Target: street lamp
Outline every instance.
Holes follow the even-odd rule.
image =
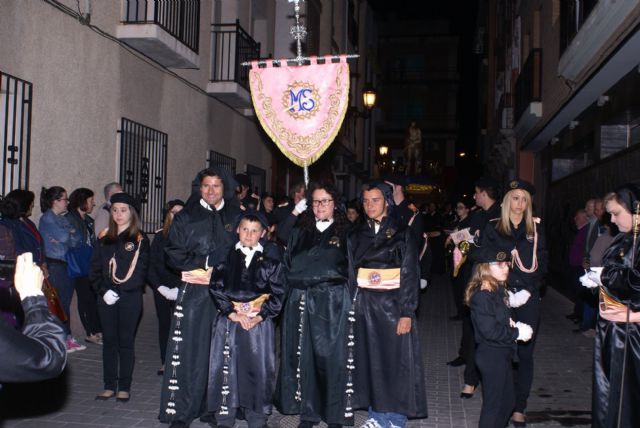
[[[382,145],[380,145],[379,148],[379,153],[381,157],[383,157],[387,155],[389,150],[388,146]]]
[[[377,93],[371,84],[367,84],[363,89],[362,95],[363,97],[363,103],[366,109],[370,110],[374,107],[376,100]]]

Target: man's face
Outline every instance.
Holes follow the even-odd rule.
[[[605,212],[604,202],[600,200],[595,203],[594,208],[594,215],[601,221]]]
[[[594,216],[595,206],[595,201],[593,200],[588,200],[585,205],[585,209],[587,216],[591,218],[592,217]]]
[[[381,220],[385,216],[387,212],[387,205],[382,191],[376,188],[369,190],[365,190],[363,193],[363,205],[365,212],[369,218],[377,220]]]
[[[359,215],[358,214],[357,210],[353,208],[348,208],[346,214],[346,215],[348,219],[351,223],[355,222],[358,218]]]
[[[239,236],[239,240],[242,245],[248,247],[255,247],[262,236],[265,232],[260,222],[246,220],[248,219],[243,219],[240,223],[237,229],[237,232]]]
[[[475,187],[475,191],[473,197],[478,207],[483,208],[485,203],[487,199],[487,195],[486,191],[479,189],[481,188]]]
[[[306,188],[302,187],[295,193],[294,194],[294,204],[296,204],[301,200],[304,198],[305,189]]]
[[[212,206],[216,206],[220,203],[223,198],[224,190],[224,186],[222,180],[217,176],[207,176],[202,179],[200,187],[201,196],[204,201],[208,204]]]

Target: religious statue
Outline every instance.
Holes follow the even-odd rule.
[[[422,136],[420,128],[418,128],[415,121],[412,121],[407,131],[404,147],[406,162],[406,169],[405,171],[406,175],[418,175],[422,173],[422,159],[423,155]]]

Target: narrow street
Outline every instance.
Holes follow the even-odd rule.
[[[39,384],[10,386],[2,392],[0,404],[3,415],[9,415],[0,427],[50,428],[65,427],[167,427],[157,421],[160,386],[160,377],[155,374],[159,364],[156,321],[151,293],[145,294],[145,312],[139,328],[136,345],[137,357],[131,401],[122,405],[113,401],[102,402],[94,401],[94,397],[102,388],[102,371],[100,347],[87,343],[87,350],[71,354],[65,374],[56,380]],[[570,332],[575,326],[563,316],[573,307],[568,300],[553,289],[549,289],[544,297],[541,328],[537,344],[535,376],[528,411],[529,427],[590,427],[592,338]],[[444,363],[456,357],[461,331],[460,322],[448,320],[454,310],[448,287],[448,280],[442,276],[437,278],[422,296],[419,318],[419,324],[426,367],[429,419],[409,421],[408,428],[463,427],[477,427],[481,404],[481,391],[469,400],[459,399],[463,368],[450,368]],[[274,413],[269,421],[270,427],[296,428],[297,417],[287,417]],[[366,420],[366,412],[357,412],[356,427]],[[191,426],[197,428],[207,426],[196,420]],[[10,404],[6,401],[9,394],[13,397]],[[243,422],[236,425],[242,427],[247,425]]]

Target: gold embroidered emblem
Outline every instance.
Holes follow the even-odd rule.
[[[496,261],[502,261],[506,260],[507,256],[505,252],[498,252],[496,255]]]
[[[338,236],[334,236],[330,238],[328,243],[330,244],[328,245],[333,245],[337,247],[340,247],[340,241]]]
[[[289,85],[287,89],[283,92],[282,101],[282,105],[287,112],[287,114],[295,119],[308,119],[312,117],[318,112],[320,104],[320,95],[318,90],[312,83],[308,82],[296,81]]]
[[[126,251],[132,252],[135,248],[135,244],[131,242],[127,242],[124,247]]]
[[[391,238],[396,232],[393,228],[388,228],[386,231],[386,236],[387,238]]]
[[[510,182],[510,188],[513,189],[519,188],[518,187],[518,181],[516,180],[514,180]]]

